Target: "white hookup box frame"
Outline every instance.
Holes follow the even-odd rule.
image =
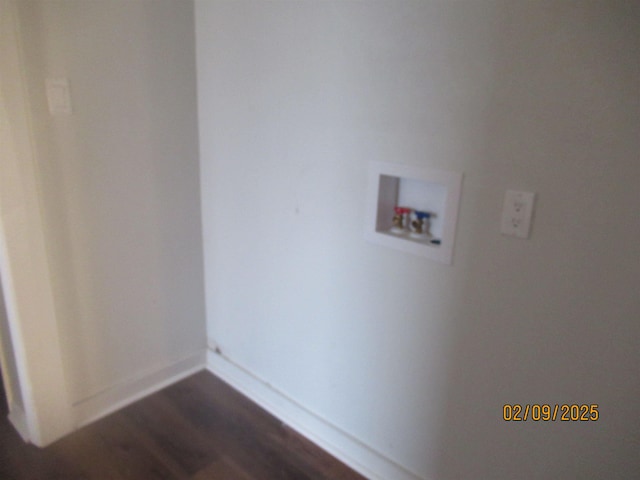
[[[461,193],[463,175],[459,173],[428,168],[381,162],[370,162],[365,215],[365,239],[373,243],[430,259],[445,264],[451,264],[452,260],[456,226]],[[396,205],[432,213],[430,232],[437,243],[413,238],[408,235],[400,235],[390,232]]]

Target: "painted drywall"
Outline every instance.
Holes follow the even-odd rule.
[[[193,3],[169,1],[26,1],[17,2],[33,118],[33,127],[47,244],[67,387],[74,405],[155,374],[205,349],[205,333],[199,193]],[[67,78],[70,86],[72,115],[50,115],[44,90],[46,78]]]
[[[640,389],[640,300],[636,292],[640,281],[640,228],[636,211],[640,178],[640,11],[634,2],[324,2],[196,1],[196,29],[203,227],[209,343],[226,358],[289,399],[424,479],[632,478],[640,469],[640,430],[635,409]],[[452,267],[365,243],[362,226],[368,163],[375,160],[464,172],[464,184]],[[592,422],[504,422],[503,404],[599,404],[600,419]],[[538,193],[531,238],[523,240],[499,235],[501,202],[507,188]]]

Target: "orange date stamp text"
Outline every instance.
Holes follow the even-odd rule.
[[[599,416],[598,404],[503,404],[503,421],[541,421],[545,422],[552,421],[583,421],[599,421]]]

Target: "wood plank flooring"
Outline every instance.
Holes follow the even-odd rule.
[[[24,444],[3,415],[0,421],[0,479],[7,480],[304,480],[361,480],[365,479],[295,432],[208,372],[203,371],[138,402],[74,433],[43,449]]]

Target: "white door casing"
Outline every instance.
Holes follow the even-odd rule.
[[[0,0],[0,55],[2,62],[0,80],[0,272],[6,305],[9,327],[24,408],[24,424],[17,420],[18,416],[9,417],[25,439],[39,446],[45,446],[73,430],[71,407],[67,394],[51,280],[51,274],[47,258],[35,148],[32,136],[28,95],[26,91],[19,32],[14,0]]]

